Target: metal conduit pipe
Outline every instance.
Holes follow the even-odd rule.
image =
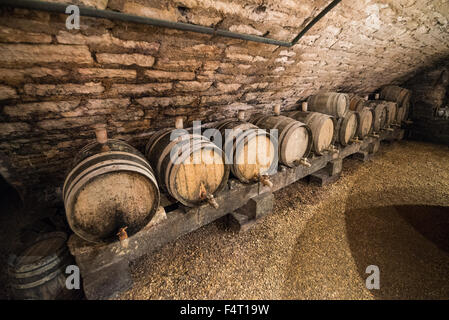
[[[262,43],[279,46],[290,47],[297,43],[302,36],[316,23],[326,14],[342,0],[334,0],[313,19],[309,22],[303,30],[296,36],[292,42],[289,42],[252,35],[233,32],[225,30],[191,24],[158,19],[133,15],[109,10],[103,10],[81,6],[78,6],[80,10],[80,15],[84,16],[137,23],[185,31],[214,35],[243,40]],[[71,3],[56,3],[32,0],[0,0],[0,5],[21,8],[60,13],[65,14],[66,7]]]

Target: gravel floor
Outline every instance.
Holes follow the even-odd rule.
[[[217,221],[186,236],[156,252],[141,258],[131,265],[135,287],[122,295],[120,299],[304,299],[449,298],[448,208],[449,204],[449,148],[425,143],[403,141],[384,145],[373,160],[365,163],[345,158],[343,176],[333,185],[322,187],[313,186],[300,181],[277,192],[274,212],[246,233],[235,233],[228,229],[223,221]],[[370,263],[380,267],[380,290],[368,290],[365,286],[365,269]]]

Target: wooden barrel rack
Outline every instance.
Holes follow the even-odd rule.
[[[309,158],[310,166],[302,166],[288,167],[280,164],[276,174],[269,176],[273,184],[271,188],[260,183],[248,184],[242,183],[234,178],[230,178],[224,189],[217,194],[215,199],[220,206],[216,209],[206,203],[194,208],[173,205],[170,201],[162,199],[158,212],[152,222],[137,233],[129,237],[128,246],[124,247],[118,242],[96,245],[84,240],[75,234],[70,237],[68,244],[70,251],[75,258],[83,279],[84,292],[87,299],[103,299],[112,298],[132,287],[132,280],[129,270],[129,262],[156,250],[186,234],[227,215],[228,220],[243,230],[259,221],[261,217],[271,212],[273,207],[273,192],[309,176],[311,181],[318,181],[321,185],[335,180],[340,175],[342,168],[342,161],[349,156],[365,161],[371,158],[379,150],[380,142],[384,140],[389,141],[401,140],[404,136],[404,129],[396,128],[389,130],[381,130],[376,136],[369,136],[357,143],[353,143],[346,146],[340,146],[337,152],[329,152]]]

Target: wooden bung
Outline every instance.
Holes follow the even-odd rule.
[[[96,140],[98,143],[103,144],[107,143],[108,139],[107,134],[106,125],[103,124],[99,124],[94,127],[95,130]]]
[[[183,129],[184,125],[183,124],[183,117],[179,116],[178,115],[175,119],[175,128],[178,129]]]
[[[277,116],[279,116],[281,112],[281,106],[282,105],[278,104],[274,106],[274,114]]]
[[[245,111],[241,110],[238,112],[237,118],[238,120],[243,121],[244,121],[245,117]]]
[[[307,110],[308,112],[308,104],[305,100],[303,103],[302,101],[301,107],[302,111],[306,112]]]

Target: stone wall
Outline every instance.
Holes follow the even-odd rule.
[[[449,59],[428,68],[410,79],[403,85],[412,91],[412,107],[411,118],[413,121],[410,132],[410,137],[416,139],[430,141],[449,145]]]
[[[295,103],[321,90],[333,90],[366,94],[388,83],[400,84],[427,66],[449,56],[448,5],[444,0],[421,1],[415,0],[375,0],[353,1],[343,0],[294,46],[289,48],[135,24],[81,17],[81,30],[67,30],[65,26],[66,15],[0,7],[0,174],[13,184],[23,189],[49,189],[51,193],[63,183],[64,176],[76,151],[94,136],[91,126],[99,122],[107,123],[110,137],[127,140],[141,150],[150,132],[173,125],[174,116],[183,115],[188,125],[193,119],[209,122],[233,116],[240,110],[247,110],[248,115],[255,112],[268,112],[274,104],[281,103],[284,109],[295,109]],[[226,1],[196,0],[159,1],[153,0],[79,0],[75,3],[139,15],[208,26],[289,41],[331,1],[303,0],[230,0]]]

